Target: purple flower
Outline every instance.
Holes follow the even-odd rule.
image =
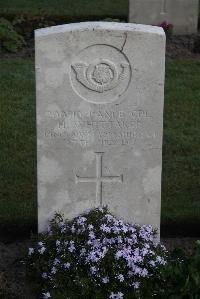
[[[51,224],[48,224],[48,227],[47,230],[50,237],[52,235],[52,231]]]
[[[74,241],[70,241],[70,247],[69,245],[68,249],[71,253],[75,251],[75,248]]]
[[[124,226],[125,225],[126,226],[121,218],[120,220],[118,220],[119,225]]]
[[[43,299],[47,299],[52,297],[51,296],[49,292],[45,293],[42,293],[43,297]]]
[[[137,230],[131,226],[129,226],[129,231],[133,233]]]
[[[156,261],[158,264],[165,265],[167,263],[162,257],[158,256],[157,255]]]
[[[34,248],[29,248],[29,250],[28,255],[31,256],[34,252]]]
[[[117,236],[116,239],[116,241],[120,244],[124,243],[123,242],[122,237],[121,236]]]
[[[69,269],[71,265],[68,261],[67,263],[64,263],[64,267],[65,269]]]
[[[103,241],[104,244],[108,244],[111,245],[115,243],[115,239],[113,238],[104,238]]]
[[[143,277],[147,277],[148,275],[148,271],[145,267],[141,272],[141,276]]]
[[[56,258],[55,257],[54,264],[53,262],[54,266],[55,266],[59,264],[60,262],[60,260]]]
[[[67,247],[69,242],[65,240],[64,243],[65,247],[66,245]]]
[[[167,252],[167,250],[165,246],[161,244],[160,243],[160,247],[163,251]]]
[[[150,226],[143,225],[142,227],[141,225],[141,228],[139,232],[139,236],[145,240],[148,241],[153,241],[153,230],[152,226],[148,225]]]
[[[91,251],[87,258],[88,263],[89,261],[93,262],[97,262],[99,259],[98,257],[97,259],[96,252],[95,251]]]
[[[123,293],[119,292],[115,294],[112,292],[109,298],[114,299],[123,299]]]
[[[73,234],[76,232],[76,229],[74,225],[72,225],[71,230]]]
[[[142,256],[146,256],[148,253],[148,249],[144,248],[141,250],[141,252]]]
[[[99,212],[103,213],[104,211],[102,207],[99,207],[98,210]]]
[[[112,229],[114,233],[115,234],[121,233],[120,232],[121,229],[119,227],[115,226],[113,226]]]
[[[128,227],[125,225],[122,226],[122,231],[125,233],[129,232],[128,231]]]
[[[61,233],[65,233],[67,228],[64,226],[62,227],[61,228]]]
[[[95,239],[95,235],[93,231],[90,231],[89,234],[90,239]]]
[[[64,222],[60,222],[59,227],[60,225],[61,233],[67,232],[66,231],[67,228],[65,223]]]
[[[108,214],[107,214],[104,216],[108,222],[111,222],[114,218],[112,215]]]
[[[56,247],[59,247],[61,243],[59,240],[56,240]]]
[[[151,248],[150,247],[150,245],[146,243],[145,242],[144,247],[147,249]]]
[[[42,277],[43,279],[47,279],[48,277],[47,273],[45,271],[43,274],[42,272]]]
[[[108,276],[106,276],[102,278],[102,282],[105,284],[106,284],[110,281],[109,280]]]
[[[85,256],[86,252],[86,249],[84,248],[83,247],[80,251],[80,256]]]
[[[41,255],[45,252],[46,248],[44,246],[39,249],[38,250],[38,251]]]
[[[100,239],[94,239],[93,241],[92,239],[92,244],[94,248],[100,248],[101,246],[101,244]]]
[[[56,267],[52,267],[51,272],[52,274],[56,274],[57,270]]]
[[[115,257],[117,260],[123,256],[123,252],[124,251],[120,250],[116,252]]]
[[[117,279],[121,282],[125,281],[124,280],[124,276],[122,274],[118,274],[120,275],[117,275]]]
[[[85,225],[83,224],[85,223],[87,219],[84,217],[79,217],[77,220],[77,224],[81,225]]]
[[[89,230],[93,230],[94,228],[94,227],[91,223],[88,227]]]
[[[134,288],[134,289],[138,289],[140,285],[140,283],[138,282],[133,282],[132,285]]]
[[[129,277],[132,277],[134,275],[133,271],[129,271],[128,273]]]
[[[97,270],[95,266],[92,266],[90,269],[91,272],[94,276],[97,272]]]
[[[103,232],[110,233],[111,231],[110,226],[109,228],[106,224],[102,224],[100,227],[100,228]]]
[[[136,274],[140,275],[142,271],[143,270],[139,267],[137,266],[136,265],[133,269],[135,275],[138,275]]]
[[[155,267],[155,261],[152,260],[148,263],[153,267]]]

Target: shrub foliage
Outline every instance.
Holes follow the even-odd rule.
[[[11,52],[15,52],[25,44],[24,38],[16,32],[11,22],[3,18],[0,18],[0,52],[6,51]]]
[[[65,221],[61,215],[57,214],[49,225],[48,232],[41,234],[33,247],[29,249],[27,261],[27,266],[29,273],[33,273],[40,283],[41,297],[46,298],[64,299],[68,298],[73,299],[77,298],[98,299],[112,298],[117,299],[150,298],[155,293],[154,286],[154,280],[160,276],[161,270],[166,263],[166,252],[164,246],[154,243],[155,232],[151,226],[142,226],[129,224],[117,219],[108,212],[106,208],[99,208],[76,218],[72,221]]]
[[[27,269],[30,277],[37,280],[40,298],[67,299],[137,299],[157,298],[168,299],[200,299],[200,240],[196,244],[196,250],[194,254],[190,256],[186,255],[183,250],[177,248],[173,252],[168,253],[163,245],[154,243],[155,239],[156,233],[151,226],[143,225],[144,226],[127,224],[116,218],[108,212],[106,208],[98,208],[76,218],[71,221],[64,220],[63,216],[56,214],[54,218],[50,221],[47,232],[39,235],[34,241],[33,247],[29,248],[28,254],[26,260]]]

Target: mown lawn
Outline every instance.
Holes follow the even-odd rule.
[[[128,0],[64,0],[11,0],[7,1],[3,0],[0,0],[0,15],[3,16],[21,15],[32,16],[65,16],[67,21],[74,19],[74,20],[82,18],[87,20],[96,18],[109,17],[121,18],[126,20],[128,13]]]
[[[15,60],[2,60],[0,64],[0,117],[0,138],[1,142],[0,167],[0,225],[11,226],[17,225],[21,226],[25,225],[32,226],[36,221],[36,143],[35,114],[34,71],[33,61],[17,59]]]
[[[0,62],[0,92],[1,96],[0,133],[1,146],[0,163],[0,227],[4,226],[21,227],[33,227],[37,220],[36,187],[36,141],[35,118],[35,96],[34,65],[33,61],[29,59],[5,59]],[[199,148],[200,140],[200,136],[199,132],[200,126],[199,118],[200,114],[200,86],[199,82],[200,74],[200,60],[174,60],[167,62],[166,79],[164,126],[162,201],[162,224],[183,225],[187,226],[189,224],[200,225],[200,211],[199,180],[200,158]]]
[[[174,60],[167,63],[166,76],[165,101],[164,124],[163,170],[162,207],[162,224],[178,225],[180,223],[186,226],[192,224],[198,224],[197,231],[200,227],[200,181],[199,177],[200,169],[200,75],[200,59],[198,60]]]

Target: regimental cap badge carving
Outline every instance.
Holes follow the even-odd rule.
[[[100,60],[90,64],[89,65],[85,63],[81,62],[76,63],[72,65],[72,67],[76,73],[76,77],[79,82],[84,86],[89,89],[96,92],[102,93],[106,91],[111,90],[117,87],[118,84],[128,76],[129,72],[129,65],[126,63],[122,63],[117,66],[115,64],[108,60],[104,59],[100,59]]]
[[[131,79],[131,69],[130,64],[126,56],[122,53],[116,48],[112,46],[104,45],[93,45],[82,50],[73,61],[71,65],[71,80],[72,86],[75,92],[83,99],[89,102],[98,104],[102,104],[111,103],[119,99],[120,97],[127,89]]]

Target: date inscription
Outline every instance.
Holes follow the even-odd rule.
[[[130,109],[125,111],[113,111],[109,110],[89,111],[47,111],[45,117],[46,123],[47,125],[44,131],[45,138],[52,139],[63,139],[68,144],[80,145],[82,147],[88,147],[93,145],[106,147],[110,146],[127,145],[133,145],[136,141],[137,138],[155,138],[155,133],[151,134],[144,133],[143,131],[144,124],[152,121],[152,118],[148,111],[142,110],[134,110]]]

